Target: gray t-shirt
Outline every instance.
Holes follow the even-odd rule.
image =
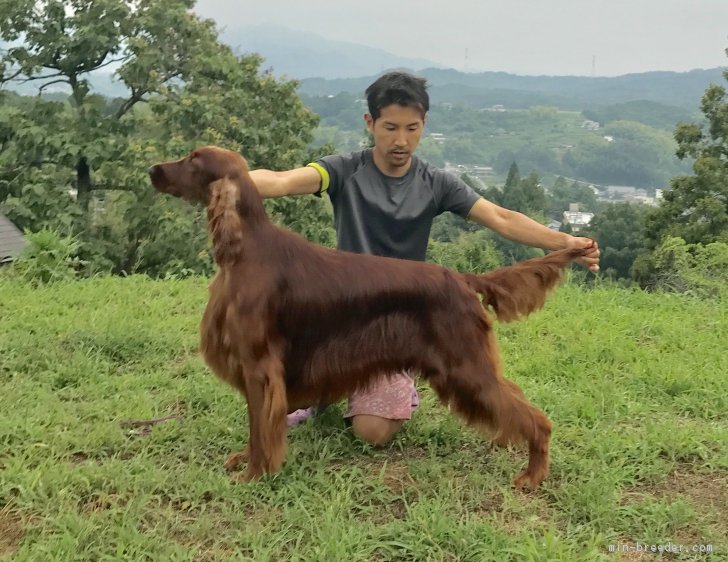
[[[413,155],[410,169],[403,177],[391,177],[384,174],[375,166],[371,148],[346,155],[333,155],[324,157],[311,164],[322,173],[321,191],[327,191],[333,206],[338,248],[342,250],[405,259],[424,261],[431,227],[434,217],[448,210],[465,218],[480,195],[458,178],[434,167]]]

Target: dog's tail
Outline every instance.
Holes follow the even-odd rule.
[[[491,307],[500,321],[507,322],[519,319],[541,308],[550,292],[561,279],[563,271],[568,264],[589,252],[590,248],[559,250],[540,258],[535,258],[495,270],[484,275],[462,274],[466,282],[483,297],[483,306]]]

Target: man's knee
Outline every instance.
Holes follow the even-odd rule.
[[[393,420],[370,415],[358,415],[352,417],[352,428],[355,435],[359,438],[375,446],[382,446],[390,442],[403,425],[404,420]]]

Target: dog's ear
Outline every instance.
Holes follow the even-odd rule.
[[[190,160],[210,182],[227,177],[234,179],[239,175],[247,173],[248,169],[246,161],[242,155],[232,151],[213,146],[205,146],[193,150],[190,155]]]
[[[211,233],[215,258],[218,264],[235,261],[242,255],[243,228],[241,216],[238,209],[240,193],[238,185],[227,177],[209,183],[209,202],[207,210],[209,228]]]
[[[213,180],[222,179],[225,175],[224,170],[222,170],[217,154],[212,150],[207,147],[204,147],[193,150],[190,154],[190,162],[200,169],[205,175]]]

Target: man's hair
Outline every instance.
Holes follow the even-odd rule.
[[[366,89],[366,93],[369,112],[374,121],[379,117],[382,109],[390,105],[396,104],[407,107],[413,107],[420,110],[423,118],[429,110],[429,96],[427,92],[427,83],[426,79],[402,72],[391,72],[381,76]]]

